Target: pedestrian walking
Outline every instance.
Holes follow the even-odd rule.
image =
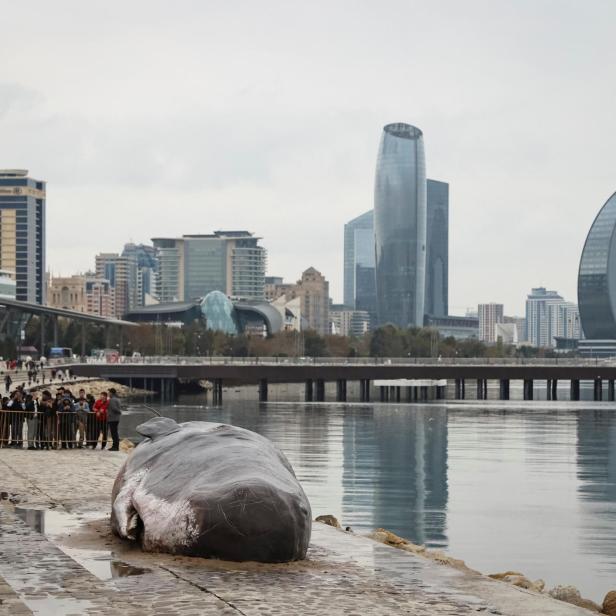
[[[109,451],[119,451],[119,424],[122,413],[120,399],[115,388],[110,388],[109,392],[110,394],[110,399],[107,412],[108,418],[108,423],[113,443]]]
[[[12,380],[11,376],[7,373],[4,379],[5,385],[5,390],[7,394],[9,394],[11,383],[12,385]]]

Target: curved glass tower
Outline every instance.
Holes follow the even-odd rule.
[[[580,262],[578,281],[578,301],[582,328],[587,339],[596,340],[616,340],[616,193],[614,193],[604,205],[593,222],[585,243]]]
[[[412,326],[423,326],[424,306],[426,250],[426,181],[423,132],[415,127],[401,122],[384,126],[377,161],[375,186],[374,209],[376,264],[377,320],[379,325],[390,323],[403,327]]]

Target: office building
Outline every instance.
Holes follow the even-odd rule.
[[[527,342],[534,346],[551,348],[557,345],[555,338],[578,339],[582,338],[582,332],[579,312],[577,304],[565,301],[557,292],[547,290],[543,287],[533,289],[527,299],[526,304]]]
[[[131,290],[133,305],[138,306],[150,305],[158,301],[157,293],[158,283],[158,257],[156,248],[152,246],[142,244],[126,243],[121,256],[128,258],[131,266],[134,270],[131,274],[131,278],[134,282],[135,288]]]
[[[265,300],[266,249],[258,244],[260,239],[245,231],[217,231],[210,235],[185,235],[180,238],[156,238],[152,240],[158,255],[158,296],[161,302],[186,301],[204,297],[212,291],[220,291],[227,296],[247,300]]]
[[[424,320],[426,251],[426,182],[423,137],[422,130],[407,124],[397,123],[386,125],[383,130],[377,160],[374,197],[375,255],[377,302],[377,321],[379,325],[390,323],[402,327],[421,326]]]
[[[27,170],[7,169],[0,171],[0,269],[9,273],[16,284],[15,294],[17,300],[41,304],[45,304],[45,233],[46,183],[29,177]]]
[[[427,216],[426,249],[425,298],[425,313],[439,317],[448,316],[448,244],[449,206],[449,183],[427,179]]]
[[[479,332],[479,318],[473,315],[459,316],[448,315],[443,317],[438,317],[426,314],[424,324],[425,327],[436,329],[443,338],[452,337],[459,340],[478,338]]]
[[[491,344],[497,342],[496,331],[496,325],[502,323],[504,319],[504,308],[503,304],[494,303],[478,304],[479,332],[479,340]]]
[[[114,291],[115,302],[114,303],[114,316],[121,319],[129,311],[137,307],[136,296],[136,268],[135,263],[132,257],[122,256],[116,253],[101,253],[95,257],[96,271],[96,277],[104,280],[108,280]]]
[[[376,315],[375,249],[374,230],[374,210],[370,210],[344,225],[344,304],[354,309],[367,311],[374,320]]]
[[[52,307],[71,310],[110,318],[115,316],[114,291],[109,281],[90,275],[75,275],[68,277],[49,277],[47,285],[47,293],[48,305]]]
[[[592,340],[616,340],[616,308],[615,304],[616,291],[616,193],[614,193],[603,206],[596,217],[587,236],[580,260],[578,279],[578,301],[582,328],[586,338]]]

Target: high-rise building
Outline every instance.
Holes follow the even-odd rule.
[[[585,337],[591,340],[616,340],[616,193],[614,193],[603,206],[596,217],[588,234],[581,256],[578,277],[578,300],[582,326]]]
[[[135,270],[134,274],[130,276],[135,282],[135,288],[132,293],[135,306],[146,306],[157,302],[158,264],[157,250],[152,246],[142,244],[126,243],[123,250],[122,256],[130,259],[131,265]]]
[[[73,275],[75,276],[49,278],[47,292],[48,306],[76,311],[105,317],[115,317],[114,300],[114,291],[109,281],[89,275]]]
[[[557,337],[562,338],[579,340],[581,337],[581,331],[580,316],[578,307],[575,303],[563,301],[564,302],[549,304],[548,309],[549,313],[548,318],[550,330],[549,333],[549,338],[553,343],[549,346],[554,346],[554,339]]]
[[[426,182],[423,137],[422,130],[407,124],[397,123],[384,126],[379,149],[376,170],[374,203],[377,307],[377,324],[391,323],[402,327],[423,325],[425,301],[426,233]]]
[[[449,183],[427,179],[427,217],[425,293],[425,314],[441,317],[448,315],[448,257],[449,193]]]
[[[321,335],[326,335],[330,333],[329,305],[329,283],[322,274],[314,268],[310,267],[302,273],[302,278],[292,285],[284,284],[276,287],[275,298],[284,296],[288,302],[299,297],[300,303],[301,317],[303,322],[302,329],[311,329],[316,331]]]
[[[212,291],[220,291],[229,296],[249,300],[262,300],[265,296],[266,250],[257,243],[261,239],[246,231],[218,231],[210,235],[185,235],[180,238],[153,238],[153,243],[158,255],[158,295],[161,302],[192,300],[205,296]]]
[[[96,269],[96,276],[101,279],[108,280],[114,290],[115,303],[114,308],[115,316],[122,319],[126,313],[136,307],[136,265],[132,257],[122,256],[116,253],[101,253],[95,257]]]
[[[491,344],[497,342],[496,333],[496,325],[502,323],[504,319],[504,308],[503,304],[493,303],[478,304],[479,330],[479,340]]]
[[[367,311],[374,320],[376,316],[375,250],[374,229],[374,210],[370,210],[350,221],[344,227],[344,305],[359,310]]]
[[[16,283],[16,299],[41,304],[45,304],[45,233],[46,183],[30,178],[27,170],[7,169],[0,171],[0,269],[9,272]]]
[[[427,315],[442,317],[448,315],[448,231],[449,209],[449,185],[444,182],[427,179],[427,209],[425,297],[425,311]],[[374,232],[374,210],[371,210],[345,224],[344,231],[344,304],[370,313],[373,319],[376,315],[375,249]]]
[[[538,347],[550,347],[554,346],[553,336],[556,329],[553,320],[555,314],[553,310],[550,310],[550,306],[559,305],[564,303],[564,299],[555,291],[550,291],[543,287],[532,289],[531,293],[527,296],[526,307],[527,340],[529,344]]]

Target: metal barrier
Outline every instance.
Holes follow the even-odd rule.
[[[48,413],[40,411],[36,413],[20,410],[10,410],[0,410],[0,448],[12,447],[14,448],[47,449],[76,448],[89,447],[95,449],[100,442],[101,449],[105,448],[107,441],[112,442],[107,436],[108,426],[107,421],[97,419],[95,413],[61,412]]]

